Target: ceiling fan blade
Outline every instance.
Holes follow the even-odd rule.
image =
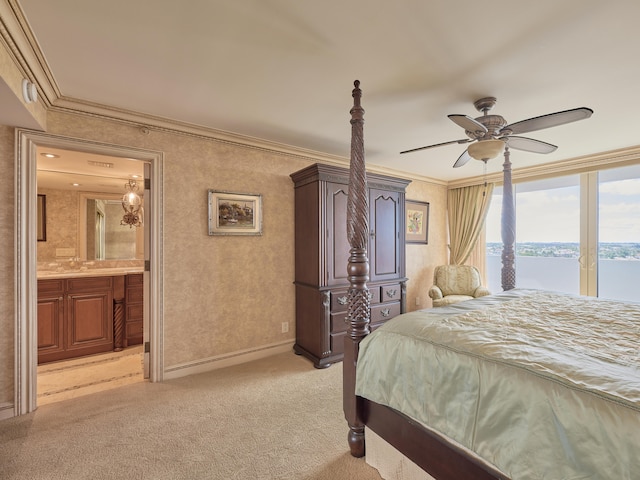
[[[482,124],[476,120],[466,115],[451,114],[447,117],[455,123],[467,131],[475,133],[487,133],[488,129]]]
[[[468,150],[465,150],[462,154],[453,165],[453,168],[457,168],[461,167],[467,163],[468,161],[472,159],[472,157],[468,154]]]
[[[471,139],[460,139],[462,140],[457,140],[440,143],[412,149],[400,152],[400,154],[410,153],[413,152],[426,149],[442,146],[452,144],[461,144],[468,143],[472,141]]]
[[[584,107],[558,112],[536,117],[514,123],[503,128],[502,130],[510,130],[513,134],[518,134],[530,132],[548,128],[565,124],[588,118],[594,113],[592,109]]]
[[[547,154],[555,151],[558,147],[549,143],[525,137],[515,136],[506,136],[508,137],[503,137],[506,141],[509,147],[515,149],[534,153]]]

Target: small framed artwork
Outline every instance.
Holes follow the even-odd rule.
[[[244,194],[212,190],[208,190],[208,215],[209,235],[262,235],[262,196],[258,194]]]
[[[406,217],[406,243],[424,244],[428,244],[429,211],[429,203],[419,201],[407,200],[405,205]]]
[[[37,241],[46,241],[46,195],[42,194],[37,194]]]

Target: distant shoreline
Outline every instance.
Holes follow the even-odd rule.
[[[577,258],[580,256],[580,244],[577,242],[524,242],[515,244],[516,256],[544,257]],[[598,255],[601,259],[624,260],[640,260],[640,243],[628,242],[600,242]],[[502,252],[502,243],[488,242],[486,245],[487,256],[500,256]]]

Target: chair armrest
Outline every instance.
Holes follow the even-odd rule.
[[[485,287],[483,286],[479,286],[481,287],[477,287],[473,294],[474,298],[477,298],[482,296],[491,295],[491,292]]]
[[[441,299],[443,298],[443,294],[441,290],[438,286],[434,285],[429,289],[428,293],[430,298],[434,300]]]

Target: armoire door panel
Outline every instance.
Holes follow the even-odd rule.
[[[296,281],[309,285],[318,285],[325,274],[323,267],[323,259],[317,257],[317,252],[321,249],[320,245],[324,243],[324,238],[321,234],[321,222],[317,220],[318,212],[321,208],[321,202],[324,198],[324,191],[320,189],[318,183],[309,183],[295,189],[295,275]],[[309,221],[309,219],[316,219],[316,221]]]
[[[348,283],[347,266],[350,248],[346,230],[347,214],[348,186],[343,184],[327,183],[329,203],[327,213],[328,217],[327,226],[329,230],[327,233],[329,248],[327,257],[328,271],[328,285],[334,285]]]
[[[370,274],[371,280],[383,280],[397,277],[400,273],[400,255],[399,234],[398,230],[400,223],[399,219],[400,209],[398,193],[371,189],[370,194],[370,226],[371,230],[370,245],[371,270]]]

